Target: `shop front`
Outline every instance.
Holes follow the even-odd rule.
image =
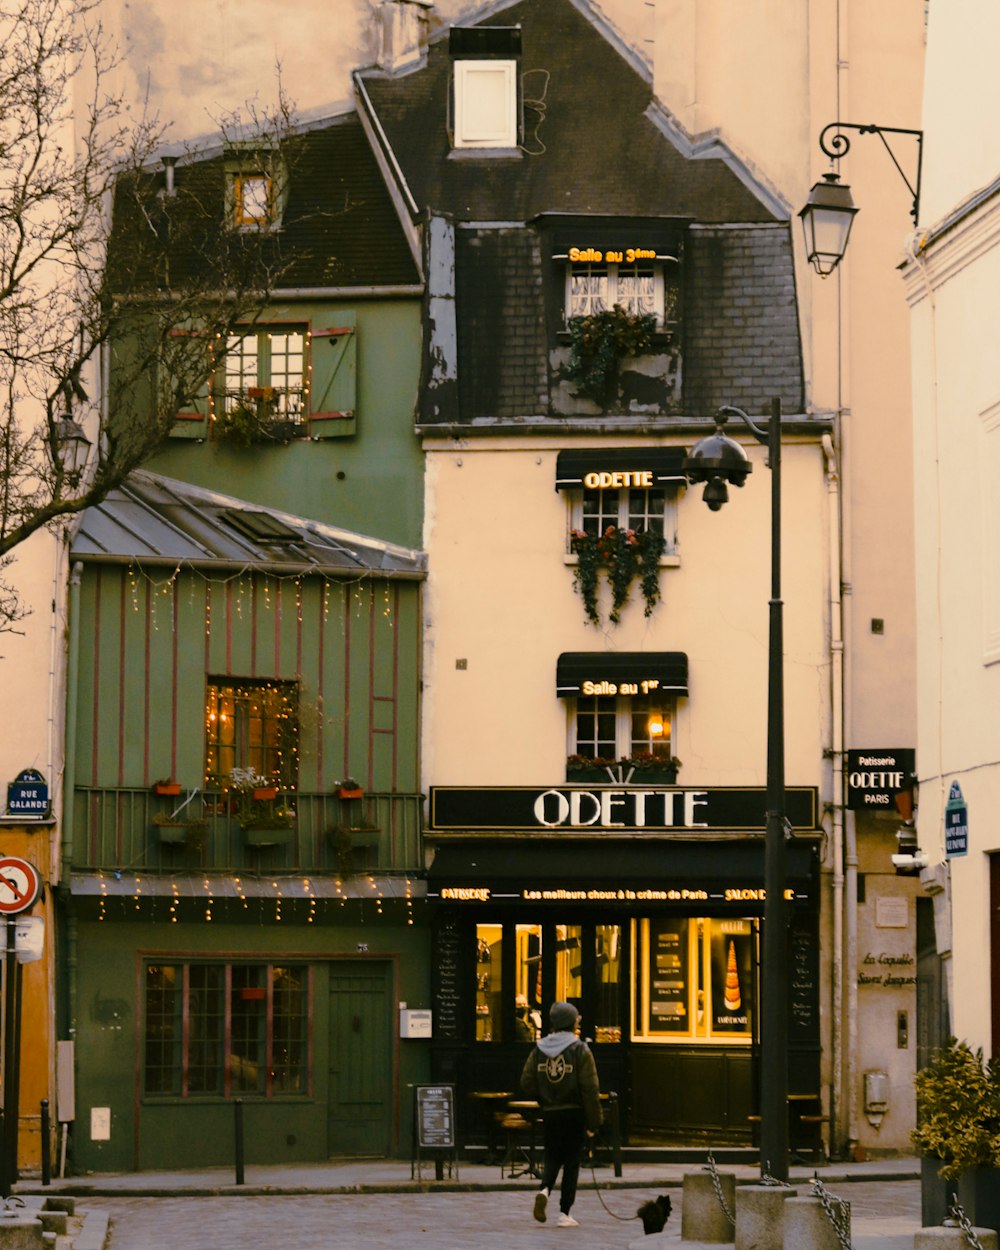
[[[546,1028],[546,1008],[556,998],[573,1002],[581,1012],[583,1035],[592,1042],[604,1091],[617,1091],[625,1140],[632,1144],[693,1141],[750,1142],[758,1102],[758,1047],[764,893],[763,789],[700,789],[612,784],[548,789],[438,789],[431,794],[433,858],[427,896],[435,910],[433,966],[436,1029],[432,1060],[435,1079],[453,1082],[466,1112],[467,1140],[475,1141],[486,1129],[475,1095],[515,1090],[527,1047]],[[788,790],[788,814],[796,831],[787,853],[789,1091],[820,1098],[819,953],[819,868],[815,789]]]

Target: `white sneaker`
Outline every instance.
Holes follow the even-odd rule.
[[[534,1200],[533,1215],[535,1220],[542,1223],[546,1222],[547,1216],[546,1211],[549,1194],[549,1190],[543,1189],[536,1193]]]
[[[577,1227],[579,1226],[578,1222],[569,1213],[561,1213],[556,1221],[556,1227]]]

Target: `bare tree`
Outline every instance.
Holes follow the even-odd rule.
[[[10,579],[11,552],[27,537],[100,501],[161,444],[179,412],[203,391],[212,365],[212,347],[259,316],[283,267],[279,231],[235,227],[225,189],[223,150],[278,154],[291,130],[290,110],[281,90],[274,110],[249,109],[245,122],[221,122],[219,158],[182,156],[175,173],[155,158],[164,136],[155,118],[132,119],[126,100],[111,89],[117,59],[96,16],[97,0],[0,0],[0,624],[11,631],[27,611]],[[85,428],[93,448],[83,474],[66,456],[67,435]]]

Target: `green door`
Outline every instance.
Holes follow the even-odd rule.
[[[328,1150],[330,1155],[387,1155],[391,1152],[393,1095],[390,964],[333,964],[330,975],[330,1009]]]

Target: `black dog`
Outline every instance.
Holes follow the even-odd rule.
[[[653,1200],[644,1203],[637,1211],[637,1215],[642,1221],[645,1234],[652,1234],[661,1232],[670,1216],[672,1208],[671,1197],[662,1195]]]

